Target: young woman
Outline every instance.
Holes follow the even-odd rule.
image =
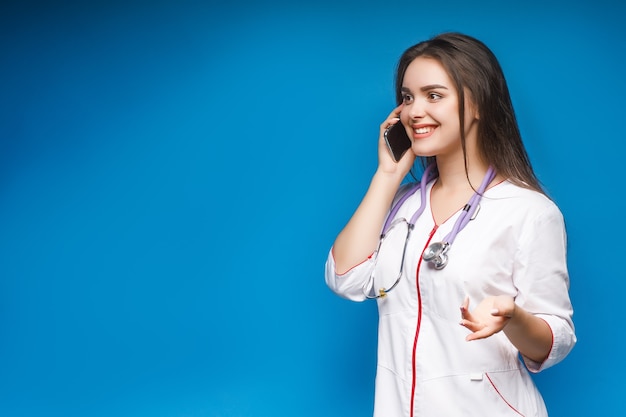
[[[360,205],[334,243],[326,264],[326,283],[338,295],[357,302],[376,297],[379,311],[379,338],[374,415],[382,417],[408,416],[547,416],[545,405],[530,376],[561,361],[575,345],[566,256],[566,237],[563,217],[557,206],[545,195],[533,171],[520,136],[504,75],[494,54],[479,40],[459,33],[445,33],[411,47],[400,58],[396,78],[397,107],[380,126],[378,167]],[[410,150],[396,163],[385,143],[385,130],[400,122],[410,139]],[[401,185],[418,158],[425,173],[419,182]]]

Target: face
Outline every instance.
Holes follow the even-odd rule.
[[[461,141],[461,135],[458,111],[458,98],[455,86],[442,65],[437,60],[423,57],[418,57],[407,67],[402,84],[403,108],[400,117],[413,143],[412,150],[418,156],[432,156],[443,157],[450,156],[463,157]],[[465,128],[467,147],[471,146],[475,142],[477,123],[477,118],[466,95]]]

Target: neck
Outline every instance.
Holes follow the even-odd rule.
[[[438,158],[437,163],[439,174],[437,182],[437,187],[443,190],[454,191],[468,189],[477,189],[483,181],[488,169],[488,165],[475,160],[473,161],[468,161],[467,172],[463,161],[440,161]]]

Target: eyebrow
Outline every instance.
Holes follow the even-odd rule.
[[[435,89],[443,89],[448,90],[448,88],[442,85],[436,84],[430,84],[432,85],[427,85],[420,88],[420,91],[424,92],[427,91]],[[408,87],[403,87],[402,86],[401,91],[410,93],[411,91]]]

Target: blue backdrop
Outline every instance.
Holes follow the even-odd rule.
[[[354,304],[334,296],[324,285],[323,268],[329,246],[360,200],[375,168],[378,126],[393,107],[393,74],[397,58],[406,47],[442,31],[462,31],[484,40],[498,56],[505,71],[529,153],[539,176],[566,216],[570,242],[571,289],[579,342],[565,362],[536,376],[552,416],[623,414],[626,410],[621,306],[625,287],[622,209],[624,132],[626,7],[611,1],[436,2],[398,1],[208,2],[184,0],[24,1],[0,5],[0,415],[9,417],[138,416],[164,417],[367,416],[372,410],[377,318],[374,303]]]

